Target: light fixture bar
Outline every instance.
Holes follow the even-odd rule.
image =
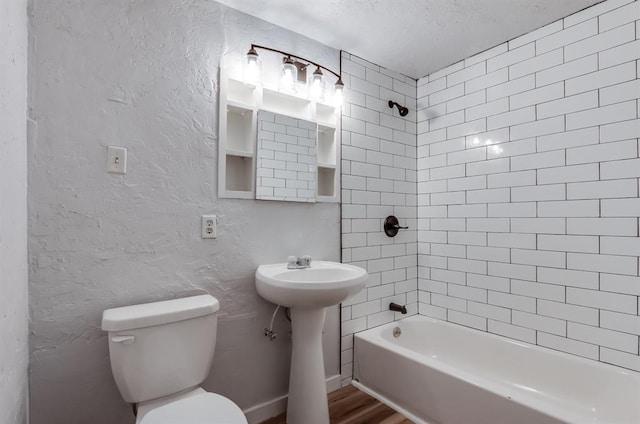
[[[300,56],[299,56],[286,52],[272,48],[255,44],[251,44],[251,49],[255,50],[256,48],[265,50],[281,54],[284,56],[295,58],[316,66],[323,69],[337,77],[341,81],[341,75],[328,68],[317,63],[313,61]]]

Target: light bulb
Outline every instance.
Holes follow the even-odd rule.
[[[248,52],[246,58],[243,71],[244,71],[244,82],[250,84],[259,84],[261,75],[260,68],[260,62],[259,57],[256,51],[253,46],[252,46]]]
[[[297,69],[294,60],[289,57],[285,57],[283,60],[281,80],[281,91],[288,91],[294,93],[296,92]]]
[[[338,80],[335,84],[334,95],[334,103],[336,107],[340,107],[343,105],[344,101],[344,84],[341,79],[340,76]]]
[[[311,97],[321,100],[325,99],[324,98],[324,76],[322,72],[318,66],[313,73],[310,80],[310,87],[309,92]]]

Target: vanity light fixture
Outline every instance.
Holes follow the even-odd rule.
[[[322,69],[334,75],[337,79],[334,88],[333,102],[337,106],[342,106],[344,99],[344,83],[342,82],[341,75],[328,68],[308,59],[279,50],[259,45],[252,44],[246,56],[245,67],[245,82],[252,84],[260,81],[260,67],[259,56],[256,49],[261,49],[281,54],[283,55],[282,68],[280,86],[280,90],[296,93],[296,83],[306,84],[306,68],[311,65],[315,65],[316,69],[309,79],[309,91],[311,96],[320,100],[324,99],[325,85],[325,78]],[[254,82],[252,78],[256,79]]]

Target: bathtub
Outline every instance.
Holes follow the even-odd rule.
[[[354,385],[397,410],[416,423],[441,424],[484,424],[607,423],[640,424],[640,373],[623,369],[422,316],[413,316],[402,320],[356,334],[354,342]],[[401,334],[394,338],[394,328],[399,328]]]

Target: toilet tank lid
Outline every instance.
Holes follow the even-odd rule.
[[[195,318],[215,313],[219,310],[219,303],[217,299],[210,295],[200,295],[185,298],[128,306],[110,309],[104,311],[102,317],[102,330],[107,331],[115,331],[128,330],[159,325]]]

